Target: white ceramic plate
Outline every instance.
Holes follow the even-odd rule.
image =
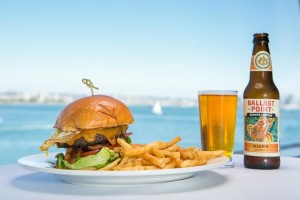
[[[224,166],[229,160],[226,156],[215,159],[213,159],[206,165],[194,167],[172,169],[152,170],[119,171],[98,171],[76,170],[67,170],[57,169],[53,168],[49,162],[55,162],[55,155],[58,153],[50,153],[47,157],[44,152],[43,154],[37,154],[24,157],[18,160],[18,164],[24,168],[29,170],[46,173],[53,174],[59,178],[63,181],[67,183],[85,185],[106,185],[110,184],[119,185],[125,185],[144,184],[166,182],[179,180],[189,178],[199,172],[220,167]]]

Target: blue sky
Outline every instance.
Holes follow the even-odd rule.
[[[274,79],[282,95],[293,94],[300,97],[299,83],[300,71],[300,15],[299,2],[295,0],[284,1],[276,0],[254,0],[250,1],[228,0],[205,0],[201,1],[183,0],[179,1],[173,0],[160,0],[86,1],[60,1],[56,0],[46,1],[30,1],[0,0],[0,66],[1,72],[0,91],[49,92],[67,92],[85,94],[90,92],[80,83],[83,77],[92,79],[95,84],[100,87],[100,93],[113,94],[185,97],[197,97],[197,90],[208,89],[235,89],[242,93],[248,81],[251,55],[253,46],[252,41],[254,32],[265,32],[269,33]]]

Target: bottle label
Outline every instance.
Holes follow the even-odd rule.
[[[245,132],[244,139],[245,140],[244,153],[246,155],[253,156],[270,157],[274,157],[279,156],[279,150],[280,152],[279,143],[279,99],[244,99],[244,115],[245,121],[244,134]]]
[[[253,57],[252,55],[251,67],[250,71],[272,71],[272,67],[271,58],[269,53],[265,51],[258,51]]]

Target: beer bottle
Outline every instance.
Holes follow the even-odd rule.
[[[261,169],[277,169],[280,165],[279,130],[279,92],[273,81],[272,72],[272,65],[268,43],[269,43],[268,34],[266,33],[254,33],[253,45],[254,44],[251,62],[250,73],[250,79],[248,84],[244,91],[243,97],[244,109],[244,126],[244,164],[246,168]]]

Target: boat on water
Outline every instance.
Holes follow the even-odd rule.
[[[162,107],[159,101],[156,101],[153,106],[152,111],[152,113],[158,115],[162,115],[163,113]]]
[[[285,110],[300,110],[300,102],[297,100],[296,99],[293,95],[289,95],[288,97],[283,100],[282,104],[282,108]]]

